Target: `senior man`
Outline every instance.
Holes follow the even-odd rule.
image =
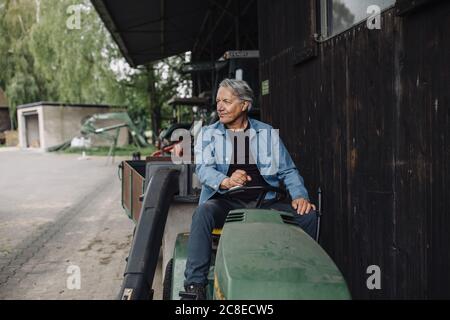
[[[316,232],[317,220],[315,206],[311,204],[303,180],[285,147],[271,126],[262,122],[249,118],[247,114],[254,100],[253,91],[244,80],[225,79],[220,84],[216,99],[219,121],[203,129],[195,144],[196,173],[202,185],[199,205],[193,215],[188,245],[188,256],[186,265],[184,286],[187,293],[194,294],[199,301],[206,298],[207,275],[209,270],[211,253],[212,229],[222,227],[230,210],[253,207],[260,192],[256,190],[230,195],[223,194],[229,189],[244,186],[269,186],[279,187],[281,181],[285,185],[292,199],[291,203],[273,202],[274,193],[267,194],[261,208],[290,212],[299,226],[313,238]]]

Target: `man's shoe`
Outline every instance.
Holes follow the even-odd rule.
[[[201,284],[194,283],[186,286],[185,287],[185,292],[180,292],[181,300],[206,300],[206,290],[205,286]]]

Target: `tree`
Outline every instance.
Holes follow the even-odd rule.
[[[34,22],[34,3],[29,1],[21,0],[0,0],[0,68],[0,85],[4,88],[10,104],[10,111],[12,122],[12,127],[16,127],[15,114],[15,110],[16,106],[26,101],[36,101],[40,95],[46,95],[46,89],[42,78],[33,72],[34,66],[34,62],[28,46],[28,36]]]
[[[72,103],[99,103],[114,104],[122,102],[118,93],[120,86],[115,74],[110,65],[111,61],[119,57],[119,53],[107,33],[103,25],[97,16],[89,1],[82,2],[65,0],[61,1],[42,0],[41,11],[47,13],[40,18],[40,23],[36,23],[31,30],[29,40],[30,51],[35,59],[35,71],[44,77],[52,96],[61,101]],[[68,29],[67,23],[74,11],[68,11],[68,8],[74,8],[80,16],[80,29]]]
[[[70,103],[104,104],[122,106],[127,106],[131,118],[137,122],[141,130],[145,130],[151,117],[153,131],[157,134],[168,111],[167,100],[176,93],[180,84],[187,86],[187,80],[178,70],[184,61],[184,57],[175,57],[138,69],[132,69],[128,66],[90,2],[86,0],[0,0],[0,85],[4,88],[10,103],[10,113],[14,119],[17,105],[39,101],[54,101]],[[68,22],[79,17],[79,27],[71,28]]]
[[[153,64],[151,68],[153,71],[154,89],[149,85],[150,104],[152,124],[152,131],[158,133],[162,125],[163,119],[171,119],[171,109],[167,102],[174,96],[178,94],[183,96],[191,94],[191,85],[189,79],[189,77],[181,72],[181,68],[184,63],[189,61],[189,55],[180,55],[176,56],[170,57],[161,62]]]

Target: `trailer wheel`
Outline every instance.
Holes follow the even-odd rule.
[[[166,266],[164,279],[163,284],[163,294],[162,296],[163,300],[171,300],[172,283],[173,265],[173,259],[170,259]]]

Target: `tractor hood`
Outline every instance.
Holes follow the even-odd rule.
[[[273,299],[277,300],[298,299],[349,299],[350,295],[344,278],[332,260],[316,242],[299,227],[293,224],[292,218],[289,214],[272,210],[237,210],[230,212],[222,232],[216,259],[214,289],[216,299]]]

